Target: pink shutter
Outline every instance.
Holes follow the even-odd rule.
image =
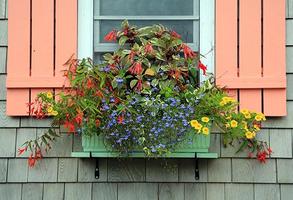
[[[286,116],[286,77],[285,54],[285,0],[267,0],[263,1],[259,0],[240,0],[238,5],[236,0],[216,0],[216,76],[218,85],[226,87],[228,91],[232,91],[234,95],[240,102],[240,109],[245,108],[263,112],[268,116]]]
[[[77,46],[77,0],[58,0],[54,1],[50,0],[9,0],[8,5],[8,15],[9,20],[8,25],[8,65],[7,88],[7,115],[14,116],[28,115],[28,110],[26,103],[31,102],[39,91],[44,91],[53,90],[63,87],[65,78],[62,75],[63,64],[69,59],[72,54],[76,54]]]

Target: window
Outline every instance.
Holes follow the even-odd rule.
[[[90,57],[97,63],[103,53],[113,51],[117,48],[117,44],[104,42],[103,37],[114,28],[119,29],[121,22],[125,19],[129,20],[130,24],[134,24],[138,26],[144,26],[154,24],[161,24],[179,33],[184,41],[195,51],[198,51],[207,57],[202,60],[209,67],[209,72],[213,72],[214,61],[213,57],[214,35],[214,0],[155,0],[79,0],[78,17],[78,54],[79,58]]]

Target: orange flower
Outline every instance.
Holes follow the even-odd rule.
[[[96,127],[99,127],[101,123],[102,122],[98,119],[96,119],[95,124],[96,122]]]
[[[118,124],[122,124],[124,122],[124,118],[123,115],[119,115],[117,119],[118,123]]]
[[[116,32],[117,31],[113,30],[107,34],[104,38],[105,41],[116,41]]]
[[[186,45],[187,44],[182,44],[182,46],[184,54],[185,59],[191,58],[195,58],[196,56],[196,54],[190,49],[191,48]]]

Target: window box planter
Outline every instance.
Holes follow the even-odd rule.
[[[187,141],[182,142],[180,145],[178,145],[174,152],[170,153],[172,154],[167,154],[166,157],[182,157],[184,158],[185,156],[190,157],[190,154],[194,156],[195,153],[207,153],[209,152],[210,142],[210,134],[208,135],[198,134],[194,134],[194,132],[189,133],[193,135],[192,140],[187,142]],[[103,135],[95,136],[90,136],[82,135],[82,142],[83,152],[87,153],[91,153],[96,155],[96,157],[117,157],[122,156],[117,153],[118,152],[112,151],[111,152],[111,148],[106,146],[104,141],[104,137]],[[128,154],[127,157],[145,157],[145,156],[144,152],[140,151],[133,151]]]

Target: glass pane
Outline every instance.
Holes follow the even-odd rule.
[[[94,15],[115,16],[133,16],[162,15],[193,15],[193,0],[136,0],[95,0],[94,4]],[[195,14],[198,14],[198,0],[195,0],[197,7]],[[101,6],[96,2],[100,1],[100,5]]]
[[[146,21],[129,21],[129,23],[133,25],[137,25],[139,27],[151,25],[156,24],[161,24],[167,27],[172,30],[174,30],[181,35],[182,38],[185,42],[190,43],[195,43],[198,41],[199,29],[199,21],[195,22],[196,29],[195,27],[196,32],[195,34],[196,38],[193,38],[193,22],[192,20],[184,21],[180,21],[170,20],[166,21],[152,20],[148,20]],[[104,39],[103,39],[105,35],[109,32],[114,29],[119,29],[120,27],[121,21],[115,20],[107,21],[103,20],[101,21],[100,22],[100,34],[98,31],[98,23],[99,22],[95,21],[94,26],[94,40],[95,44],[98,44],[98,36],[99,38],[101,43],[105,43]]]

